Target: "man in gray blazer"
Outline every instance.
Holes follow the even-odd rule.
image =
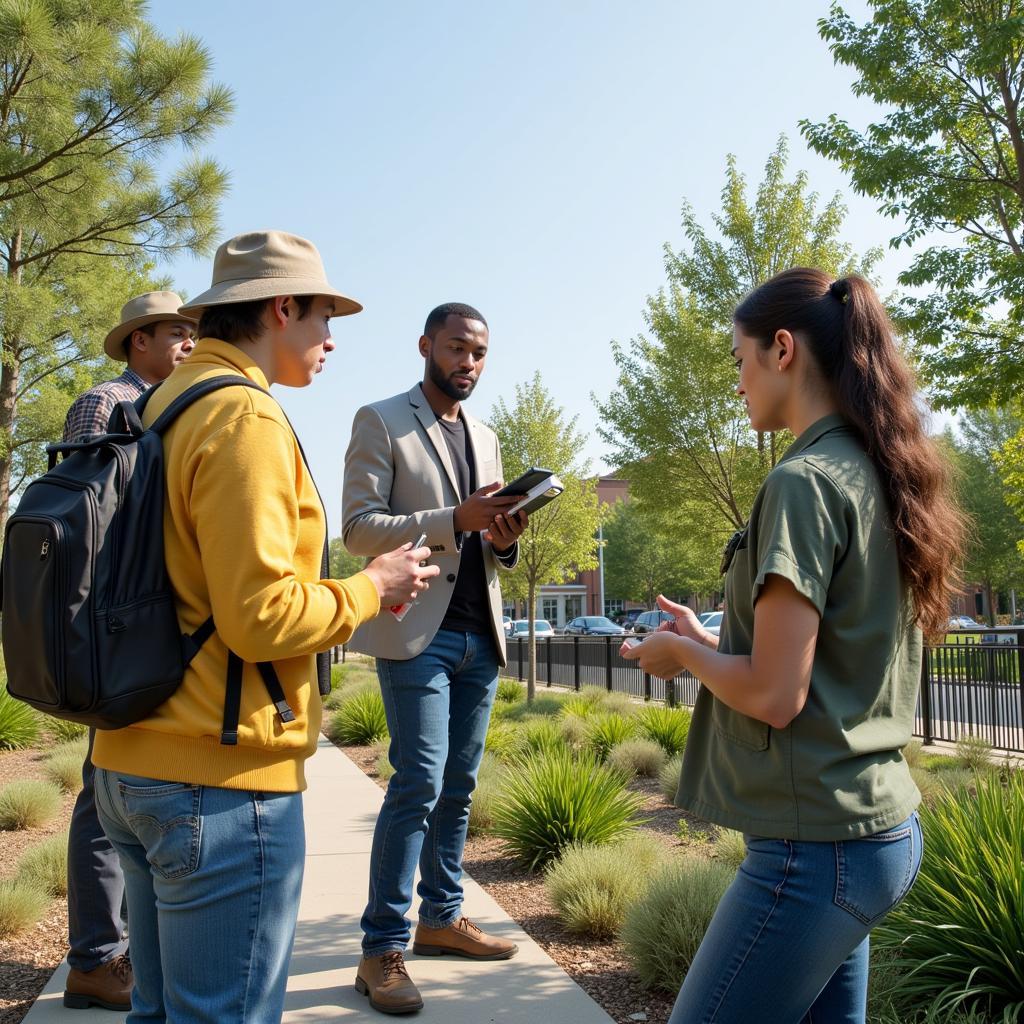
[[[450,302],[431,311],[418,345],[426,364],[423,380],[409,391],[359,409],[346,456],[343,498],[343,541],[350,552],[371,557],[424,536],[441,571],[434,584],[402,618],[386,612],[357,631],[349,646],[375,657],[391,738],[389,756],[394,770],[376,826],[371,856],[369,898],[361,923],[365,937],[355,985],[376,1009],[393,1014],[421,1009],[422,1000],[405,967],[413,878],[418,861],[420,907],[414,950],[419,955],[453,954],[475,959],[504,960],[517,952],[515,944],[486,934],[462,914],[461,864],[472,794],[483,749],[499,668],[506,660],[498,571],[514,568],[526,515],[505,513],[516,499],[491,496],[502,484],[501,456],[496,434],[461,408],[482,374],[488,345],[488,328],[482,315],[471,307]]]

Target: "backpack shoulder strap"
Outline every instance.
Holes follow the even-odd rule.
[[[157,434],[162,434],[170,427],[180,414],[196,401],[208,394],[226,387],[237,386],[248,387],[269,395],[267,391],[258,384],[245,377],[234,374],[222,374],[193,385],[174,399],[153,423],[149,429]],[[136,403],[136,408],[140,415],[156,387],[148,390]]]

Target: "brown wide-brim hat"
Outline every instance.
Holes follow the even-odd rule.
[[[179,311],[182,301],[179,295],[170,291],[155,291],[145,293],[130,300],[122,307],[120,324],[109,332],[104,341],[104,351],[111,358],[118,361],[127,361],[127,354],[124,343],[134,330],[161,321],[187,321],[193,326],[198,325],[196,319]]]
[[[268,299],[282,296],[324,296],[334,299],[334,316],[350,315],[362,310],[363,306],[328,283],[319,252],[311,242],[298,236],[280,231],[271,230],[245,233],[230,239],[218,248],[214,260],[211,287],[180,308],[179,312],[186,316],[200,317],[207,307]]]

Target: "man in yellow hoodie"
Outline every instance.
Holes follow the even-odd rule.
[[[314,655],[342,642],[384,606],[411,600],[426,588],[437,567],[420,565],[430,549],[404,547],[381,556],[347,581],[320,578],[326,526],[323,507],[288,419],[268,392],[231,386],[199,399],[164,434],[167,491],[164,524],[165,556],[183,631],[192,632],[212,614],[217,629],[196,655],[175,694],[149,717],[126,728],[98,733],[93,754],[99,817],[120,858],[126,881],[135,978],[129,1021],[277,1022],[281,1015],[303,871],[304,845],[301,792],[305,788],[304,761],[315,751],[321,714]],[[304,388],[319,373],[332,346],[329,319],[358,312],[362,306],[328,284],[318,252],[310,241],[273,230],[237,236],[222,245],[215,256],[212,287],[179,311],[199,318],[198,342],[189,361],[178,367],[148,402],[142,421],[148,426],[177,396],[199,381],[226,374],[247,378],[265,390],[272,384]],[[243,673],[236,742],[222,733],[228,663]],[[293,716],[282,716],[270,698],[257,664],[271,662]]]

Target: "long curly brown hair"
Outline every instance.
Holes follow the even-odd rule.
[[[803,334],[822,375],[832,386],[842,414],[859,432],[887,496],[897,553],[905,583],[911,591],[918,624],[929,636],[944,633],[949,620],[952,594],[958,589],[964,534],[964,516],[953,498],[950,466],[925,430],[914,375],[895,343],[892,325],[872,285],[856,274],[836,281],[818,269],[798,267],[780,273],[750,293],[736,308],[734,322],[767,349],[780,328]]]

